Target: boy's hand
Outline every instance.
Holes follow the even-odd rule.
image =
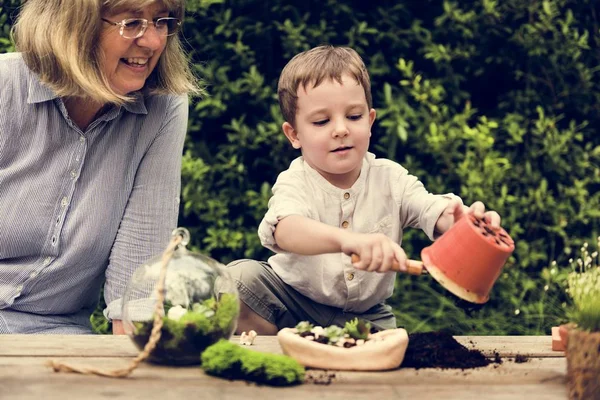
[[[353,264],[357,269],[384,273],[391,270],[394,261],[397,261],[402,271],[406,271],[406,264],[407,258],[405,253],[399,245],[384,234],[366,234],[351,232],[347,232],[349,233],[342,242],[342,252],[349,255],[357,254],[361,260]]]
[[[476,217],[485,219],[490,224],[494,227],[500,227],[501,222],[501,218],[497,212],[493,211],[485,211],[485,205],[480,201],[476,201],[469,207],[463,205],[460,199],[453,198],[449,202],[445,209],[439,217],[435,228],[436,232],[443,234],[449,229],[462,217],[466,214],[471,213],[475,215]]]

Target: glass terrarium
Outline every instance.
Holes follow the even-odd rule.
[[[162,318],[161,336],[147,360],[160,364],[179,365],[200,364],[200,355],[204,349],[222,338],[229,339],[235,329],[239,312],[238,296],[235,283],[226,271],[224,266],[210,257],[186,250],[186,246],[189,242],[190,234],[185,228],[178,228],[173,232],[173,236],[181,236],[181,242],[175,249],[170,258],[163,259],[164,255],[153,258],[139,267],[132,276],[127,286],[123,300],[122,313],[124,329],[141,351],[149,340],[154,324],[155,314]],[[159,303],[159,284],[162,266],[166,263],[163,288],[164,300]]]

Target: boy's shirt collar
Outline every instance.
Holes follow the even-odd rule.
[[[371,153],[367,152],[363,160],[360,174],[355,183],[349,189],[342,189],[333,185],[322,176],[319,172],[314,169],[306,162],[302,156],[292,162],[292,165],[298,161],[302,163],[304,169],[312,181],[316,183],[319,188],[335,196],[337,196],[346,192],[353,193],[358,193],[362,191],[365,186],[365,184],[369,171],[371,162],[375,159],[375,155]]]

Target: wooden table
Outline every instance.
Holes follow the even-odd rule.
[[[329,385],[309,383],[289,388],[276,388],[251,384],[241,381],[229,381],[205,375],[199,367],[165,367],[142,363],[128,378],[116,379],[67,373],[55,373],[44,363],[51,359],[98,367],[115,368],[127,366],[129,359],[137,355],[137,350],[127,336],[91,335],[0,335],[0,399],[162,399],[303,399],[368,399],[372,400],[391,399],[528,399],[567,399],[566,362],[562,352],[552,352],[550,336],[457,336],[457,340],[469,348],[476,348],[491,357],[498,351],[504,363],[471,370],[401,369],[385,372],[333,372],[335,377]],[[260,336],[250,348],[259,351],[281,353],[276,337]],[[516,353],[529,357],[529,361],[522,363],[513,362]],[[316,370],[308,370],[308,374],[323,373]],[[233,336],[232,341],[240,339]]]

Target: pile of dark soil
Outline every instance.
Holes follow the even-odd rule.
[[[442,332],[429,332],[425,333],[414,333],[409,335],[409,343],[404,360],[401,365],[402,368],[436,368],[449,369],[451,368],[464,369],[476,368],[486,366],[491,362],[479,351],[474,349],[470,350],[456,341],[450,334]]]

